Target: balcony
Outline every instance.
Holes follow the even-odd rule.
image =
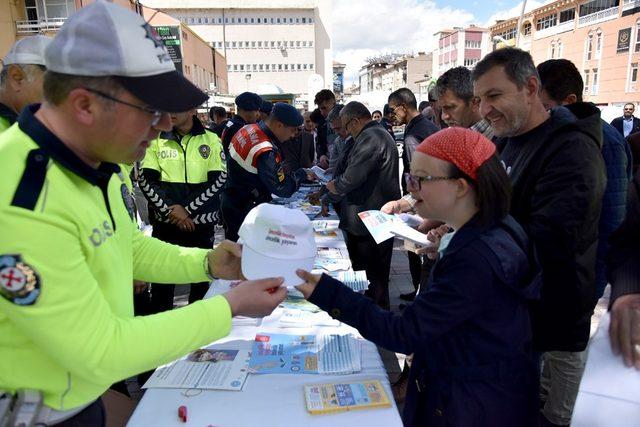
[[[17,34],[28,34],[35,33],[50,32],[57,31],[63,25],[67,18],[51,18],[53,19],[30,20],[26,20],[16,21],[16,30]]]
[[[622,9],[623,13],[626,11],[635,9],[640,7],[640,0],[624,0],[623,2]]]
[[[578,23],[578,28],[614,19],[618,17],[619,6],[615,6],[601,11],[580,17]]]
[[[571,20],[548,28],[541,30],[536,30],[534,34],[534,39],[537,40],[565,32],[574,30],[574,26],[575,20]]]

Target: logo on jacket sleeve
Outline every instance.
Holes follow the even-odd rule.
[[[199,146],[199,152],[201,156],[205,159],[208,159],[211,153],[211,149],[208,145],[204,145]]]
[[[40,278],[34,269],[22,261],[21,255],[0,255],[0,295],[11,303],[18,305],[33,305],[36,301],[40,293]]]
[[[126,184],[123,183],[121,186],[121,193],[123,200],[124,204],[131,219],[134,220],[135,216],[135,208],[133,196],[129,190]]]

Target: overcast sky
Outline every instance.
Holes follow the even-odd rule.
[[[463,27],[473,24],[480,26],[490,26],[495,20],[518,16],[523,3],[512,0],[333,0],[332,18],[334,59],[347,65],[345,72],[345,85],[349,86],[352,82],[357,81],[358,71],[367,57],[383,53],[402,52],[428,52],[433,49],[435,40],[433,34],[442,29],[456,26]],[[526,10],[531,10],[554,0],[528,0]]]

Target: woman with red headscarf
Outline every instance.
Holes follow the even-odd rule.
[[[509,179],[495,152],[495,145],[478,133],[468,129],[448,128],[430,136],[417,147],[407,179],[408,189],[417,201],[416,208],[421,216],[447,223],[455,231],[443,237],[438,250],[439,254],[427,286],[400,315],[382,310],[366,297],[353,291],[327,275],[320,276],[299,270],[299,276],[307,282],[297,287],[306,298],[341,321],[357,328],[364,337],[389,350],[406,354],[414,353],[403,417],[406,426],[470,426],[505,427],[537,425],[538,399],[538,375],[535,358],[531,350],[531,333],[527,301],[537,297],[539,288],[539,271],[532,257],[528,239],[523,230],[509,215],[511,189]]]

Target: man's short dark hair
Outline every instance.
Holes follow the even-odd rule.
[[[390,94],[388,98],[388,102],[394,101],[397,105],[403,104],[410,109],[417,110],[417,101],[412,91],[407,88],[400,88]]]
[[[209,118],[214,121],[216,117],[225,118],[227,117],[227,113],[225,108],[220,106],[213,106],[215,107],[211,107],[209,113]]]
[[[473,82],[471,76],[471,72],[467,67],[459,66],[448,70],[438,78],[435,88],[440,99],[447,90],[451,91],[456,97],[464,101],[468,106],[473,97]]]
[[[635,110],[635,104],[632,102],[628,102],[624,104],[623,108],[629,105],[631,105]]]
[[[428,102],[434,102],[438,101],[438,96],[437,91],[435,85],[428,90]]]
[[[344,117],[348,120],[353,118],[357,118],[365,120],[371,120],[371,114],[367,107],[363,104],[357,101],[353,101],[346,104],[340,113],[340,118]]]
[[[311,112],[310,115],[310,120],[316,124],[317,124],[321,123],[324,119],[320,110],[316,108],[316,109]]]
[[[530,77],[535,77],[539,83],[540,79],[532,58],[529,53],[520,49],[512,47],[506,47],[494,51],[486,55],[481,61],[477,63],[472,73],[473,82],[477,80],[496,66],[503,66],[507,76],[520,90],[526,85]]]
[[[80,88],[92,89],[108,94],[106,95],[115,96],[123,89],[114,77],[109,76],[101,77],[91,77],[72,75],[54,72],[49,70],[45,72],[43,82],[43,93],[44,99],[53,105],[57,106],[66,100],[71,91]],[[105,106],[112,106],[114,102],[103,97],[99,97]]]
[[[541,84],[541,89],[545,90],[548,96],[557,103],[561,104],[569,95],[573,94],[577,97],[577,102],[582,102],[582,95],[584,87],[582,77],[575,65],[571,61],[564,59],[553,59],[540,63],[537,68]]]
[[[344,105],[340,104],[338,104],[334,106],[334,107],[329,113],[326,118],[327,122],[331,122],[337,119],[339,119],[339,116],[341,111],[344,107]]]
[[[418,110],[421,111],[422,111],[429,106],[429,102],[427,101],[421,101],[418,107]]]
[[[335,96],[333,92],[331,90],[327,89],[323,89],[316,93],[314,100],[314,104],[319,105],[323,102],[327,101],[332,100],[335,102]]]

